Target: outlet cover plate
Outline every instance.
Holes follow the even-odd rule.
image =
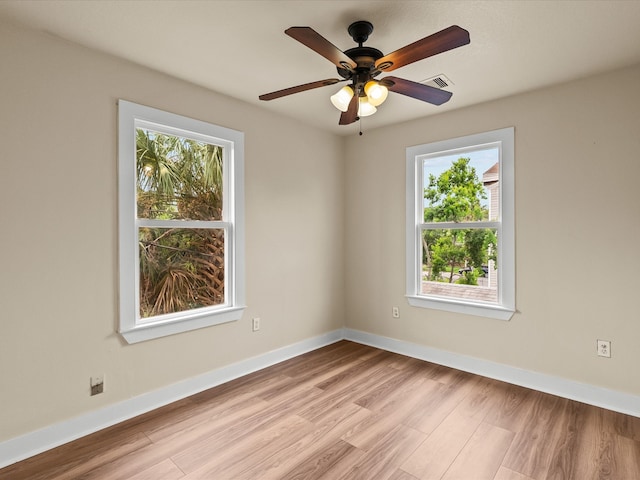
[[[610,341],[602,340],[597,340],[597,355],[601,357],[611,358],[611,343]]]
[[[93,396],[104,392],[104,375],[97,375],[99,376],[94,376],[90,378],[90,395]]]

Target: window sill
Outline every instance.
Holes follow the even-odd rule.
[[[119,333],[130,344],[137,343],[166,336],[190,331],[211,326],[234,321],[239,320],[242,316],[245,306],[241,307],[232,307],[203,315],[187,317],[179,320],[163,321],[148,323],[142,323],[127,329],[121,329]]]
[[[515,312],[515,309],[507,308],[502,306],[485,304],[454,301],[444,299],[428,298],[421,296],[415,296],[407,295],[407,300],[410,305],[416,307],[434,309],[495,319],[505,321],[509,321]]]

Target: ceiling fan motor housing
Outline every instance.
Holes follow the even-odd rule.
[[[367,21],[358,21],[351,24],[348,28],[348,32],[353,39],[359,46],[344,51],[344,54],[351,58],[357,65],[355,71],[338,67],[337,70],[339,75],[346,80],[353,79],[353,88],[362,92],[365,83],[381,72],[379,71],[374,71],[375,62],[385,55],[379,50],[372,47],[366,47],[362,45],[373,31],[373,25]]]

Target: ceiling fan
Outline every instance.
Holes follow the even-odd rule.
[[[385,55],[380,50],[363,45],[373,31],[373,25],[367,21],[357,21],[348,26],[348,33],[359,46],[344,51],[340,50],[310,27],[291,27],[285,30],[286,34],[323,56],[334,64],[341,79],[333,78],[307,83],[258,96],[260,100],[268,101],[293,94],[346,81],[352,82],[331,97],[331,101],[342,113],[339,121],[339,125],[348,125],[362,117],[375,113],[376,107],[383,103],[389,91],[401,94],[439,106],[451,99],[452,93],[419,83],[389,75],[376,81],[378,75],[426,58],[470,43],[469,31],[454,25]]]

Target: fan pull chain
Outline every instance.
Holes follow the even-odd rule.
[[[362,122],[360,117],[359,120],[359,136],[362,136],[363,135],[362,128]]]

